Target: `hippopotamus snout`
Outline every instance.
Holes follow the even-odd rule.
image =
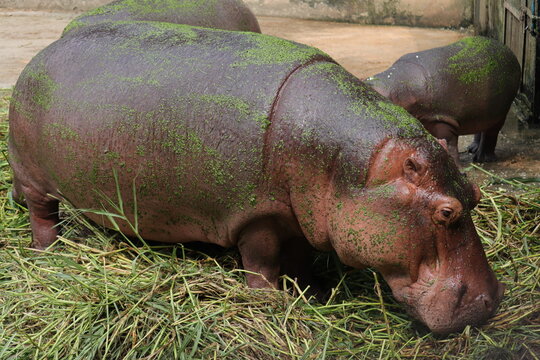
[[[406,304],[408,312],[427,326],[435,333],[444,334],[460,331],[467,325],[478,326],[485,323],[495,312],[501,301],[505,286],[497,280],[493,272],[489,267],[483,252],[478,252],[481,247],[480,241],[475,231],[472,235],[473,241],[469,239],[463,249],[453,250],[448,253],[438,255],[435,261],[423,261],[418,267],[418,278],[412,284],[394,288],[394,295]]]
[[[475,279],[471,282],[453,278],[442,281],[436,281],[432,288],[427,291],[422,299],[412,300],[414,296],[409,297],[409,312],[431,329],[434,333],[443,334],[460,331],[467,325],[477,326],[483,324],[494,314],[500,303],[504,290],[504,285],[497,281],[491,273],[488,279]],[[412,292],[426,286],[411,287]],[[477,281],[484,281],[484,285],[477,286]]]

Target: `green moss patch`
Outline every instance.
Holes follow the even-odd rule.
[[[69,23],[63,32],[65,34],[70,31],[87,25],[123,19],[136,20],[158,20],[166,17],[183,16],[187,17],[194,16],[213,18],[217,16],[217,12],[218,0],[125,0],[105,5],[89,11],[79,16]]]
[[[502,45],[498,47],[494,46],[493,40],[483,37],[469,37],[463,39],[452,45],[458,49],[456,54],[452,56],[448,59],[448,70],[452,73],[457,75],[459,80],[466,84],[472,84],[484,81],[491,77],[499,77],[503,75],[504,71],[504,64],[500,62],[504,60],[504,49]]]
[[[328,57],[328,55],[318,49],[279,38],[271,36],[256,34],[246,33],[246,41],[250,43],[251,47],[236,53],[242,60],[232,64],[237,67],[252,65],[266,65],[292,63],[296,62],[301,63],[305,62],[317,56]]]
[[[51,108],[52,104],[53,93],[58,87],[54,80],[50,76],[46,70],[45,67],[38,63],[31,67],[26,68],[22,75],[27,78],[27,81],[31,82],[33,90],[31,100],[34,104],[44,110],[48,110]]]

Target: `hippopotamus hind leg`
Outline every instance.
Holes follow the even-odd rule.
[[[494,152],[497,142],[498,135],[500,130],[504,124],[504,119],[496,123],[496,125],[482,132],[483,133],[476,134],[473,143],[468,147],[469,152],[474,153],[473,160],[475,162],[491,162],[496,160],[496,156]]]
[[[48,194],[38,190],[30,185],[26,185],[22,183],[18,183],[14,188],[17,192],[17,186],[24,196],[29,211],[31,230],[32,228],[32,240],[31,247],[38,249],[45,249],[55,241],[58,234],[58,228],[59,218],[58,214],[59,208],[59,201]],[[20,194],[17,195],[20,199]]]

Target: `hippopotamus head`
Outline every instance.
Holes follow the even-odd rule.
[[[372,156],[364,188],[349,188],[337,186],[334,193],[333,209],[329,209],[329,234],[334,248],[343,262],[354,267],[372,266],[380,271],[390,286],[396,299],[405,304],[409,313],[429,327],[433,332],[443,334],[461,330],[467,325],[478,325],[486,321],[494,312],[502,298],[503,287],[496,279],[488,263],[470,214],[481,197],[479,189],[462,175],[442,146],[432,139],[387,139]]]

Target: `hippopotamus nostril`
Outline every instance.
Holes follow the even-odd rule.
[[[485,308],[488,313],[492,313],[494,309],[494,302],[492,298],[488,295],[484,294],[480,294],[475,300],[477,301],[475,302],[481,303],[483,304]]]
[[[456,289],[456,299],[454,311],[457,311],[462,308],[466,293],[467,293],[468,286],[466,284],[460,283],[462,284],[457,285],[455,289]]]
[[[458,298],[460,302],[462,302],[461,301],[465,295],[467,291],[467,287],[468,288],[466,284],[461,284],[461,285],[458,290]]]

